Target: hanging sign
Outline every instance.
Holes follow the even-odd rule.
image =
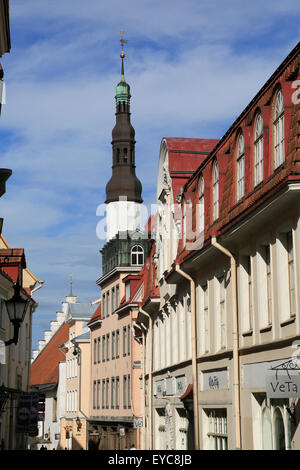
[[[300,397],[300,375],[299,373],[300,369],[298,365],[298,361],[291,359],[280,364],[271,369],[266,376],[266,393],[268,398],[295,398]]]

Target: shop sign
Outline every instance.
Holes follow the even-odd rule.
[[[184,376],[180,376],[176,377],[176,394],[182,395],[185,392],[186,388],[186,377]]]
[[[299,371],[300,369],[297,362],[293,360],[289,360],[282,363],[272,368],[266,376],[266,393],[268,398],[300,398],[300,378]]]
[[[134,417],[134,421],[133,426],[134,429],[141,428],[143,427],[143,418],[138,418]]]
[[[227,389],[228,387],[228,374],[227,369],[223,369],[225,370],[219,370],[203,372],[203,390],[214,390]]]
[[[155,393],[153,393],[157,396],[162,396],[164,391],[164,380],[160,380],[155,382]]]

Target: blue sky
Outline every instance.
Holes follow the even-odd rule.
[[[123,1],[75,0],[13,0],[10,13],[12,50],[1,59],[5,73],[6,99],[0,122],[1,167],[13,169],[13,174],[7,184],[7,193],[0,199],[1,215],[4,219],[3,234],[12,247],[25,247],[28,267],[46,284],[35,295],[39,305],[33,319],[33,349],[53,319],[69,289],[69,274],[73,273],[74,291],[81,303],[94,300],[100,295],[95,283],[101,273],[101,260],[99,251],[104,243],[96,238],[97,215],[95,210],[104,200],[105,185],[111,174],[111,132],[114,125],[114,94],[120,75],[120,29],[124,30],[127,41],[125,71],[126,78],[131,87],[132,121],[136,131],[137,174],[143,185],[143,196],[146,203],[155,202],[158,155],[161,139],[166,137],[220,138],[247,104],[300,39],[300,4],[298,0],[241,2],[236,0],[133,0]]]

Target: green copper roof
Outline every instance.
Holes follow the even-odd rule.
[[[122,60],[121,79],[119,83],[116,88],[116,94],[115,98],[117,104],[121,102],[126,102],[124,103],[130,104],[130,96],[131,98],[130,91],[130,87],[126,82],[125,80],[124,69],[123,57],[121,55]]]

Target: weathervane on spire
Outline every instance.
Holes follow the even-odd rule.
[[[124,44],[126,44],[129,42],[123,38],[123,37],[125,33],[126,32],[122,30],[120,31],[121,37],[120,41],[121,45],[121,50],[122,48],[121,54],[121,58],[125,57],[124,51],[123,50]]]
[[[129,42],[123,38],[125,32],[122,30],[120,31],[121,37],[120,41],[121,45],[121,52],[120,56],[122,60],[121,75],[123,80],[125,81],[124,74],[124,62],[123,60],[125,56],[125,54],[123,50],[124,44],[126,44]]]

